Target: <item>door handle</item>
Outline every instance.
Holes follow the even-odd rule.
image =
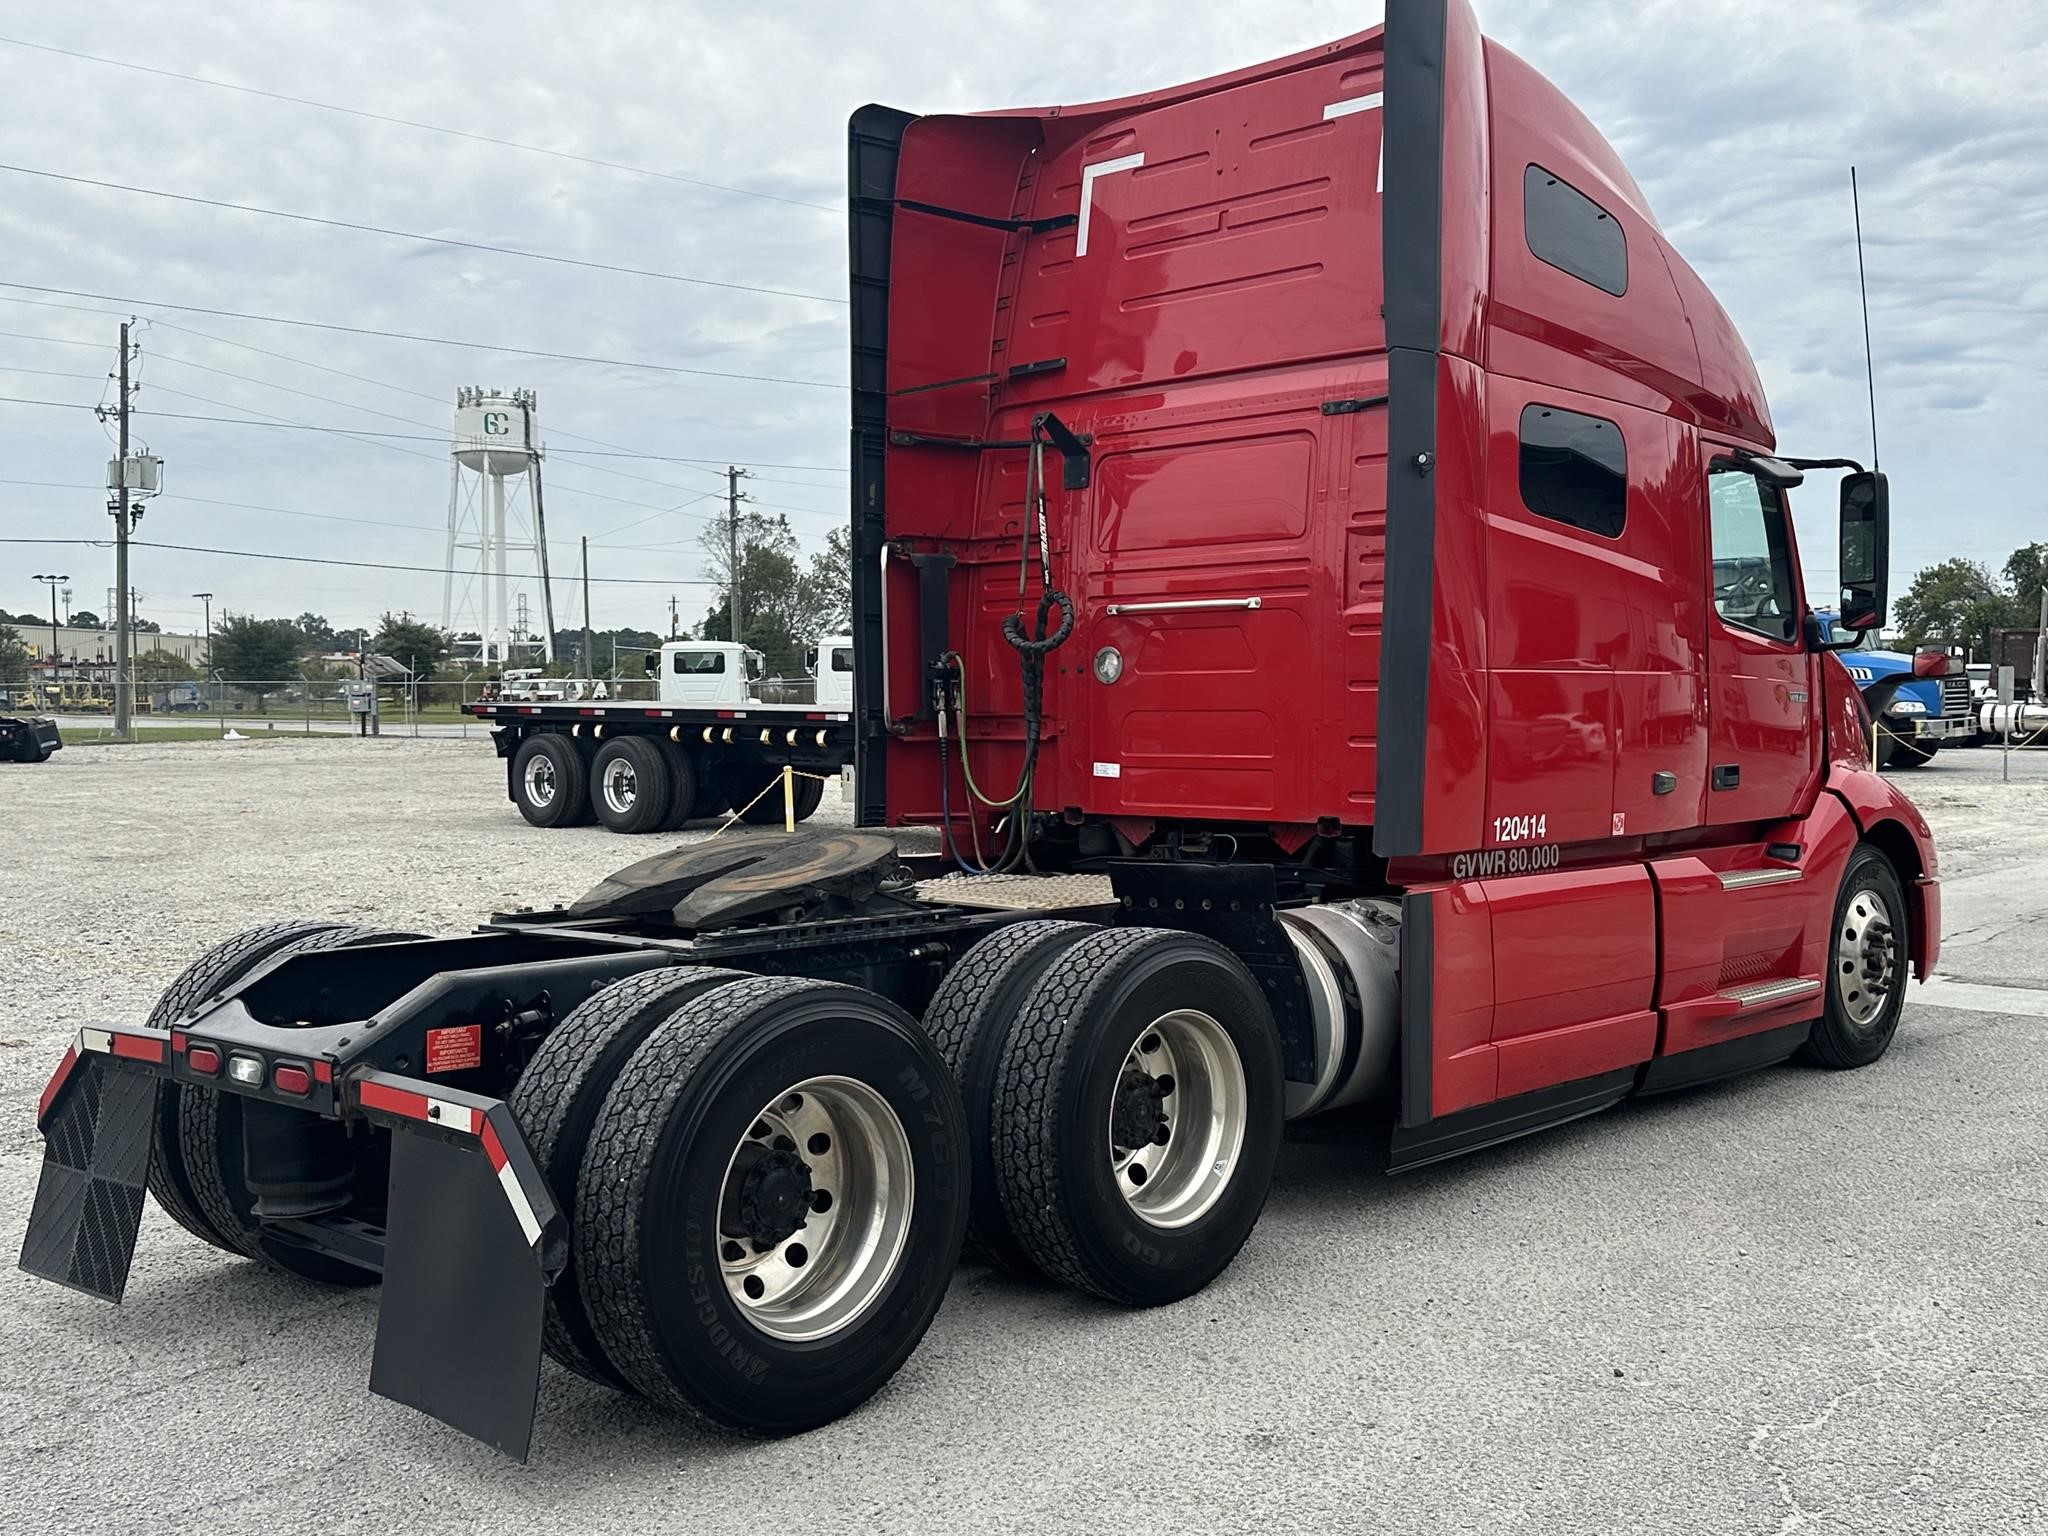
[[[1256,610],[1262,608],[1262,597],[1254,595],[1249,597],[1157,601],[1107,605],[1105,611],[1110,616],[1133,614],[1226,610]]]
[[[1721,764],[1711,767],[1711,787],[1715,790],[1726,790],[1738,788],[1740,781],[1740,764]]]

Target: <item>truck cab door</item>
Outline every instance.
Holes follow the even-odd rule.
[[[1726,447],[1703,443],[1711,591],[1708,631],[1709,763],[1705,821],[1713,825],[1781,819],[1804,811],[1818,779],[1816,660],[1805,643],[1803,597],[1791,524],[1783,492],[1743,466]]]

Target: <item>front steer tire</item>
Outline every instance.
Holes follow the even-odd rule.
[[[1192,1296],[1220,1274],[1247,1241],[1265,1203],[1281,1141],[1284,1106],[1283,1068],[1277,1030],[1263,992],[1236,956],[1206,937],[1168,930],[1125,928],[1101,931],[1068,949],[1033,989],[1011,1031],[996,1078],[992,1148],[999,1194],[1017,1240],[1043,1274],[1120,1304],[1151,1307]]]
[[[572,1010],[543,1040],[506,1100],[570,1230],[572,1246],[576,1239],[576,1187],[584,1153],[607,1095],[623,1066],[654,1028],[688,1002],[717,988],[746,978],[744,973],[707,967],[675,967],[635,974],[613,983]],[[572,1265],[547,1290],[542,1343],[553,1359],[591,1380],[625,1390],[631,1389],[607,1359],[589,1320]]]
[[[1838,1071],[1870,1065],[1884,1055],[1896,1033],[1905,999],[1910,929],[1904,890],[1894,866],[1881,852],[1865,843],[1850,857],[1834,909],[1828,959],[1824,1012],[1797,1056],[1806,1063]]]
[[[607,1097],[580,1173],[573,1258],[584,1302],[608,1360],[641,1393],[700,1422],[749,1433],[781,1436],[825,1424],[861,1405],[890,1379],[927,1331],[947,1288],[964,1233],[967,1193],[962,1109],[943,1062],[913,1019],[885,999],[849,986],[758,976],[703,995],[665,1019],[631,1057]],[[845,1128],[830,1146],[799,1119],[836,1094],[867,1112],[876,1135]],[[841,1160],[831,1179],[812,1185],[807,1178],[828,1157]],[[798,1240],[818,1244],[814,1265],[791,1253]],[[845,1289],[791,1290],[852,1275]],[[764,1293],[746,1289],[766,1272],[779,1289]],[[805,1146],[776,1129],[785,1111]],[[873,1170],[894,1170],[886,1187]]]

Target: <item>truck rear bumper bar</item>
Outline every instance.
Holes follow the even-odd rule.
[[[530,1445],[546,1289],[567,1264],[566,1226],[510,1111],[503,1101],[371,1068],[347,1075],[337,1105],[393,1132],[386,1225],[384,1231],[342,1217],[275,1222],[276,1236],[382,1272],[384,1278],[370,1387],[524,1461]],[[19,1260],[24,1271],[112,1302],[122,1299],[137,1238],[161,1087],[171,1080],[172,1040],[168,1031],[89,1028],[81,1030],[44,1091],[38,1121],[45,1138],[44,1165]],[[236,1091],[225,1079],[215,1091]]]

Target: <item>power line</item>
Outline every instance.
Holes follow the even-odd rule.
[[[339,433],[349,439],[395,452],[438,462],[442,456],[379,441],[381,437],[398,434],[365,434],[352,429],[323,427],[277,418],[257,421],[192,413],[151,411],[135,413],[160,420],[180,420],[258,428],[277,428]],[[710,522],[704,515],[682,512],[681,508],[716,493],[692,493],[688,501],[664,508],[579,486],[563,486],[570,494],[650,510],[656,513],[671,513]],[[0,395],[0,403],[92,411],[97,407],[79,403]],[[154,385],[159,391],[218,405],[223,403],[161,385]],[[248,407],[226,406],[265,416],[271,415]]]
[[[445,405],[446,397],[390,381],[356,373],[234,339],[226,338],[168,321],[158,320],[164,328],[229,347],[413,397]],[[551,432],[552,437],[599,444],[599,449],[577,449],[555,446],[550,450],[557,455],[567,454],[579,457],[618,457],[673,463],[682,466],[705,466],[728,463],[736,456],[731,454],[715,457],[699,457],[657,454],[630,449],[600,438],[557,428]],[[811,471],[844,475],[849,472],[843,467],[788,463],[761,463],[759,467]],[[371,410],[345,401],[330,401],[357,409]],[[88,313],[111,315],[111,311],[87,310]],[[771,482],[803,485],[811,482],[779,481]],[[9,302],[33,303],[26,300],[5,300]],[[79,345],[97,345],[97,343],[75,342]],[[838,387],[819,383],[816,387]],[[803,382],[775,380],[771,382]],[[714,476],[722,481],[722,473]]]
[[[165,491],[157,497],[158,501],[251,511],[308,519],[361,525],[419,534],[444,535],[445,526],[398,522],[215,498]],[[60,489],[84,492],[101,491],[103,487],[82,483],[0,478],[0,486]],[[607,550],[660,553],[678,547],[691,541],[677,541],[664,545],[605,545]],[[573,549],[576,542],[567,540],[549,540],[550,547]],[[682,516],[709,522],[714,520],[702,514],[677,512]],[[706,498],[717,493],[707,491]]]
[[[605,169],[619,171],[747,197],[836,213],[842,210],[835,206],[739,187],[551,148],[248,86],[14,38],[0,37],[1,43],[242,94],[541,155]]]
[[[260,215],[332,229],[343,229],[453,248],[490,253],[599,271],[733,291],[747,292],[842,306],[850,301],[829,296],[632,267],[557,254],[522,250],[489,243],[428,234],[114,182],[0,162],[2,172],[229,211]]]
[[[131,547],[135,547],[292,563],[442,575],[449,574],[451,567],[359,561],[145,541],[130,540]],[[714,587],[717,583],[704,579],[613,578],[592,576],[587,580],[600,584],[668,587],[689,585]],[[108,547],[108,540],[5,537],[0,543],[19,545]],[[467,574],[455,568],[454,574]]]
[[[540,359],[663,373],[843,391],[849,386],[832,382],[742,373],[543,350],[303,319],[160,301],[0,280],[0,286],[21,291],[92,299],[129,306],[136,309],[158,309],[411,342]],[[3,300],[7,302],[35,302],[26,300]]]
[[[161,319],[155,324],[193,337],[424,400],[443,403],[442,396],[206,332]],[[601,448],[583,449],[554,446],[555,455],[582,458],[622,458],[668,463],[723,481],[722,473],[707,467],[744,456],[730,454],[715,458],[647,453],[584,434],[556,428],[554,437],[600,444]],[[211,367],[160,352],[155,355],[166,362],[207,371],[413,425],[420,423],[366,406]],[[810,464],[749,461],[761,468],[776,468],[843,475],[849,472],[842,467]],[[38,336],[25,333],[0,332],[0,336],[78,346],[97,347],[103,343],[81,339]],[[58,304],[52,305],[0,295],[0,301],[63,309],[92,314],[113,315],[119,312]],[[595,464],[586,466],[597,471],[677,490],[684,487]],[[838,491],[837,487],[756,474],[761,482]],[[827,509],[789,509],[825,513]]]

